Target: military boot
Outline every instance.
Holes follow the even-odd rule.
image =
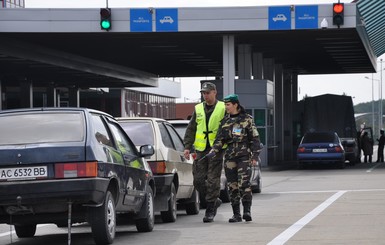
[[[251,212],[251,203],[249,202],[243,202],[243,214],[242,218],[246,221],[252,221]]]
[[[206,223],[213,222],[215,215],[215,202],[207,202],[207,206],[204,218],[203,217],[203,222]]]
[[[240,205],[238,204],[236,205],[232,205],[233,213],[232,219],[231,217],[229,220],[229,222],[232,223],[238,222],[242,222],[242,220],[240,212]]]

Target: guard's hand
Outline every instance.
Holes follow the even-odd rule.
[[[205,155],[206,158],[210,159],[215,156],[216,153],[214,153],[216,152],[211,150],[208,154]]]
[[[186,149],[184,151],[184,155],[187,160],[190,160],[190,150]]]

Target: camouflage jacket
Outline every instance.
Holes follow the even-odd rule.
[[[214,143],[213,148],[215,152],[219,152],[224,144],[228,145],[225,151],[225,160],[234,159],[243,157],[248,156],[253,159],[257,160],[259,153],[260,145],[259,134],[255,125],[252,117],[246,113],[242,112],[236,115],[228,115],[222,120],[220,129],[217,135],[216,139]]]

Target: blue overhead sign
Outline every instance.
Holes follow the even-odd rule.
[[[130,27],[131,32],[151,32],[152,30],[152,13],[147,9],[131,9],[130,12]]]
[[[285,6],[283,7],[269,7],[268,12],[268,29],[271,30],[287,30],[291,29],[291,10],[290,6]]]
[[[178,30],[178,9],[157,9],[156,12],[156,31],[163,32],[177,32]]]
[[[318,8],[317,4],[312,6],[296,6],[295,9],[295,28],[298,29],[318,29]]]

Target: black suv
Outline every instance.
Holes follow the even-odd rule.
[[[153,200],[155,192],[155,186],[152,173],[144,157],[152,155],[154,151],[153,147],[149,145],[141,146],[139,152],[124,131],[111,115],[98,111],[82,108],[43,108],[39,109],[25,109],[5,111],[0,112],[0,222],[14,225],[18,237],[32,237],[36,233],[36,224],[47,223],[54,223],[59,226],[88,221],[96,244],[111,244],[115,236],[116,223],[116,214],[130,214],[123,217],[133,217],[138,231],[152,231],[154,224]]]

